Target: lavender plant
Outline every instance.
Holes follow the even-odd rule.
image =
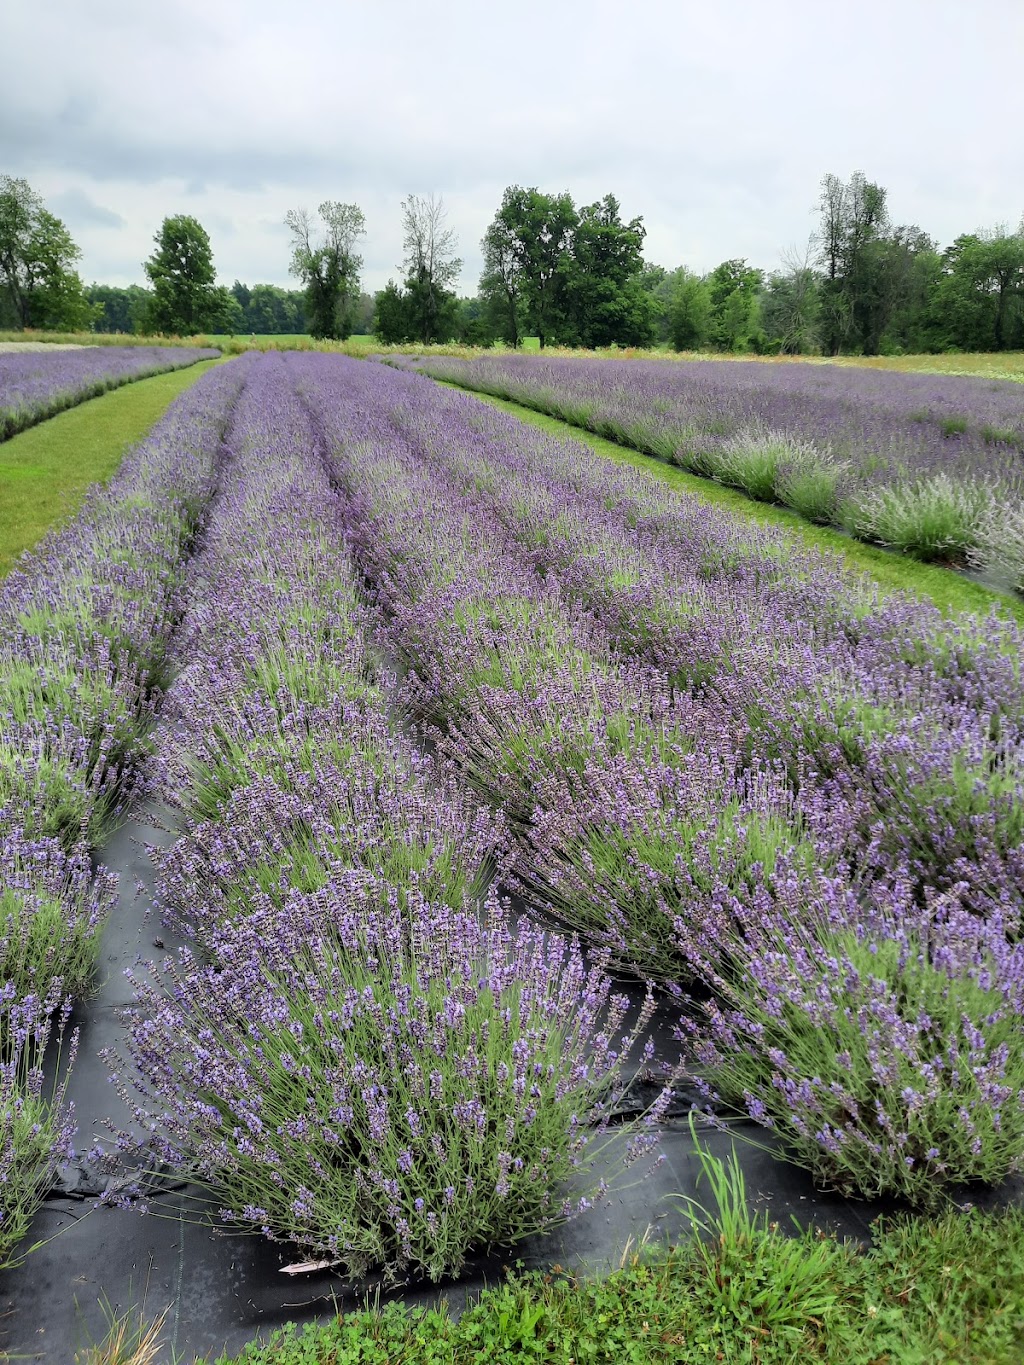
[[[975,545],[968,553],[973,564],[1010,582],[1017,591],[1024,593],[1024,508],[989,506],[980,519]]]
[[[30,996],[47,999],[55,981],[71,997],[80,997],[88,989],[94,972],[100,933],[115,896],[116,880],[105,872],[94,877],[87,848],[81,846],[69,856],[56,840],[26,838],[22,832],[13,829],[5,834],[3,883],[0,887],[0,978],[20,1001]]]
[[[963,912],[952,897],[923,911],[911,905],[872,923],[846,923],[835,914],[789,921],[769,915],[761,921],[746,954],[743,981],[723,985],[721,999],[684,1023],[683,1033],[692,1040],[709,1098],[721,1098],[778,1135],[784,1151],[828,1186],[857,1197],[896,1196],[922,1208],[933,1207],[955,1188],[969,1182],[997,1183],[1024,1165],[1024,949],[1008,942],[1004,925]]]
[[[814,520],[835,522],[863,535],[925,558],[955,558],[979,546],[979,515],[992,499],[1019,509],[1024,492],[1019,456],[1024,436],[1017,385],[945,376],[939,388],[933,376],[807,366],[768,366],[746,362],[659,362],[504,357],[467,361],[434,357],[417,366],[438,378],[520,402],[747,491],[753,497],[784,502]],[[788,460],[783,444],[830,453],[811,463]]]
[[[51,1039],[62,1039],[70,1010],[70,1001],[61,1002],[59,981],[53,983],[45,996],[30,994],[19,1000],[13,981],[0,988],[0,1204],[0,1269],[17,1263],[17,1250],[60,1163],[72,1157],[75,1128],[73,1108],[65,1099],[67,1080],[77,1047],[77,1033],[70,1034],[65,1055],[58,1059],[57,1074],[61,1078],[48,1089],[44,1074],[44,1057]]]
[[[186,957],[137,983],[141,1008],[126,1020],[134,1071],[120,1083],[138,1091],[137,1112],[164,1158],[212,1187],[225,1220],[292,1243],[302,1254],[328,1258],[353,1278],[377,1269],[391,1282],[413,1273],[436,1279],[459,1274],[469,1253],[548,1229],[593,1201],[605,1187],[591,1175],[595,1143],[638,1050],[646,1013],[619,1039],[627,1007],[599,970],[585,968],[579,949],[559,939],[512,930],[499,904],[488,904],[486,928],[472,906],[386,904],[368,874],[349,874],[312,895],[293,894],[279,907],[260,906],[217,937],[217,969],[200,967]],[[652,1134],[642,1125],[631,1130],[628,1156],[634,1159],[651,1150]]]
[[[851,530],[862,539],[874,540],[922,559],[962,563],[981,542],[981,527],[1004,494],[986,481],[961,482],[944,472],[918,481],[900,483],[892,487],[868,490],[847,500],[841,516]]]

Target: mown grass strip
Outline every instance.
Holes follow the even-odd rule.
[[[266,1344],[253,1343],[235,1357],[220,1356],[215,1365],[475,1365],[536,1361],[556,1365],[675,1365],[706,1360],[781,1365],[802,1361],[833,1365],[894,1365],[900,1361],[932,1365],[1010,1365],[1024,1356],[1024,1215],[1013,1210],[999,1215],[950,1215],[933,1223],[900,1222],[879,1229],[872,1250],[809,1234],[798,1238],[762,1224],[716,1238],[624,1255],[622,1266],[602,1279],[585,1279],[556,1267],[552,1273],[510,1277],[504,1285],[488,1290],[455,1321],[443,1301],[437,1308],[410,1308],[399,1302],[343,1314],[325,1323],[279,1329]]]
[[[805,547],[839,555],[848,571],[868,574],[884,592],[907,591],[932,600],[941,610],[985,615],[995,606],[1024,625],[1024,602],[1014,595],[989,588],[952,570],[925,563],[856,540],[830,528],[814,526],[786,508],[751,500],[743,493],[689,473],[529,407],[445,381],[436,380],[505,411],[561,439],[572,439],[585,444],[603,457],[644,470],[677,488],[757,523],[785,530]]]
[[[143,437],[177,396],[193,384],[211,366],[222,362],[212,360],[133,382],[78,405],[0,444],[0,578],[8,572],[21,552],[34,546],[48,529],[76,512],[91,484],[108,479],[118,467],[128,447]]]

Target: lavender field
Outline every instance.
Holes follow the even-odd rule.
[[[752,1121],[824,1187],[928,1210],[970,1181],[996,1187],[1024,1163],[1024,639],[1004,618],[949,618],[912,597],[886,597],[787,541],[412,374],[332,354],[249,355],[206,374],[73,523],[27,557],[2,587],[0,836],[4,842],[3,1257],[13,1258],[42,1190],[77,1138],[41,1053],[88,982],[111,885],[89,861],[140,789],[163,797],[180,835],[158,862],[159,911],[188,948],[132,970],[135,1001],[106,1063],[135,1120],[106,1158],[131,1164],[141,1129],[164,1165],[204,1190],[222,1222],[278,1240],[350,1277],[458,1276],[471,1256],[586,1213],[616,1182],[597,1161],[614,1122],[620,1163],[656,1161],[660,1122],[683,1085],[698,1090],[709,1122]],[[647,1040],[655,1007],[677,1020],[672,1048]],[[623,1102],[638,1072],[658,1082],[643,1114]],[[150,1193],[143,1176],[111,1197],[130,1206]]]
[[[450,358],[429,359],[422,367],[434,376],[530,406],[743,491],[760,500],[781,503],[814,522],[839,526],[852,534],[925,559],[979,566],[1024,592],[1024,391],[1012,381],[864,370],[848,367],[740,362],[666,362],[502,356],[467,361]]]
[[[219,350],[165,346],[83,347],[39,349],[25,347],[0,352],[0,442],[56,413],[126,383],[153,375],[189,366],[201,360],[218,358]]]

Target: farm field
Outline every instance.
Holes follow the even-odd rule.
[[[6,350],[0,349],[0,442],[54,414],[127,383],[209,359],[217,358],[220,353],[210,348],[148,347],[13,348]]]
[[[882,592],[905,591],[930,600],[945,611],[987,614],[995,606],[1024,625],[1024,598],[1008,589],[998,588],[978,575],[903,555],[857,539],[840,530],[805,521],[799,514],[778,504],[754,501],[740,490],[686,472],[677,465],[670,464],[529,407],[472,389],[475,398],[557,438],[585,445],[604,459],[638,469],[684,493],[689,493],[744,520],[784,532],[802,548],[830,553],[850,573],[869,576]]]
[[[117,469],[128,447],[146,434],[173,398],[193,384],[215,361],[202,361],[137,381],[66,410],[0,444],[0,577],[7,572],[22,551],[32,548],[52,524],[74,514],[90,485],[107,480]]]
[[[177,1187],[187,1178],[192,1216],[252,1234],[241,1262],[255,1278],[283,1262],[314,1262],[314,1302],[341,1281],[449,1283],[476,1274],[488,1249],[538,1246],[570,1217],[583,1229],[664,1153],[644,1189],[660,1191],[697,1160],[683,1118],[695,1102],[721,1155],[724,1128],[761,1139],[759,1176],[832,1191],[818,1207],[942,1217],[951,1200],[1018,1197],[1024,1146],[1024,956],[1024,705],[1021,628],[1005,615],[952,616],[910,594],[888,594],[774,528],[732,514],[414,374],[333,354],[248,354],[213,369],[181,396],[113,478],[0,585],[5,956],[4,1255],[12,1262],[66,1210],[36,1206],[67,1159],[110,1205],[89,1217],[153,1224],[130,1205],[183,1208]],[[163,803],[149,938],[164,952],[111,995],[95,969],[104,921],[140,911],[93,867],[140,796]],[[762,1324],[784,1344],[843,1360],[832,1309],[801,1307]],[[76,1133],[68,1103],[103,1034],[114,1136],[100,1153],[96,1085],[75,1102],[96,1129]],[[30,1346],[31,1265],[15,1271],[11,1350]],[[207,1355],[222,1343],[178,1301],[174,1342]],[[236,1350],[259,1322],[242,1305],[253,1288],[220,1307]],[[92,1026],[88,996],[129,1006],[119,1029]],[[737,1248],[764,1242],[775,1266],[787,1255],[768,1228],[741,1224]],[[828,1295],[849,1300],[861,1271],[823,1270]],[[56,1033],[65,1037],[57,1072],[42,1056]],[[995,1350],[1021,1333],[1011,1314]]]
[[[921,559],[979,566],[1008,586],[1024,592],[1024,409],[1017,386],[999,381],[872,373],[852,368],[701,362],[656,365],[625,361],[611,368],[595,360],[506,357],[468,362],[453,358],[422,361],[433,376],[534,408],[676,464],[690,472],[740,489],[754,499],[783,504],[811,522],[837,526],[859,538],[880,543]]]

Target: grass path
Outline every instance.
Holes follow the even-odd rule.
[[[691,474],[648,455],[617,444],[568,423],[510,401],[443,381],[434,381],[455,388],[562,439],[571,439],[587,445],[602,457],[643,470],[686,492],[756,523],[783,529],[803,546],[839,555],[849,570],[869,575],[884,592],[905,590],[930,599],[943,610],[986,614],[996,605],[1015,621],[1024,624],[1024,600],[1015,595],[989,588],[953,570],[928,564],[856,540],[833,529],[812,525],[787,508],[751,500],[745,494]]]
[[[113,475],[128,448],[142,438],[165,411],[172,400],[195,382],[210,366],[222,362],[211,360],[127,384],[48,419],[0,445],[0,578],[8,572],[19,554],[35,545],[48,529],[76,513],[90,485]]]

